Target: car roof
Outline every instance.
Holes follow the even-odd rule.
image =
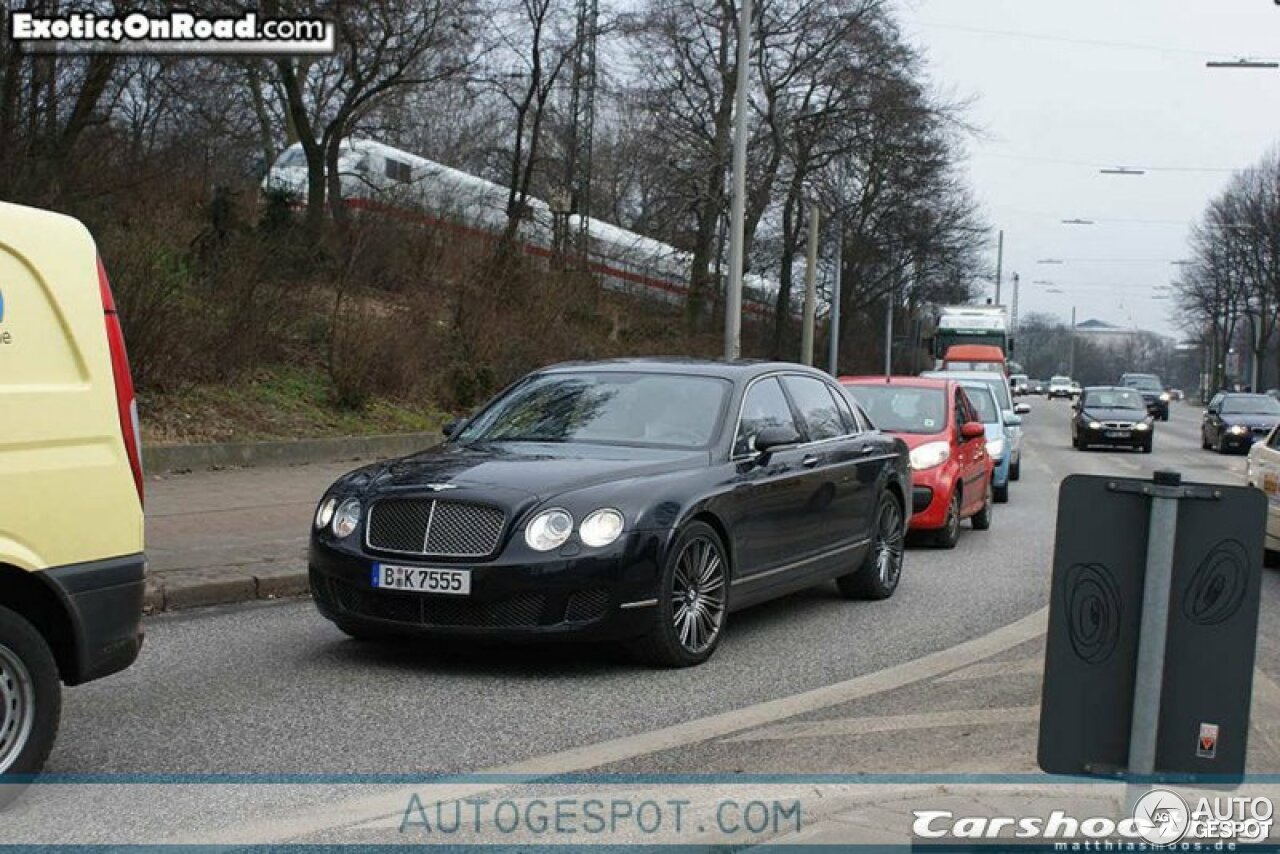
[[[831,376],[815,368],[797,363],[746,359],[730,361],[689,357],[675,357],[656,356],[563,362],[547,366],[534,372],[539,374],[560,373],[578,373],[583,371],[624,373],[629,372],[659,373],[677,375],[717,377],[733,381],[744,381],[760,375],[781,371],[800,373],[830,380]]]
[[[1239,398],[1271,398],[1271,396],[1265,393],[1239,392],[1224,392],[1224,397]]]
[[[839,376],[839,382],[843,385],[856,385],[863,386],[886,385],[927,388],[946,389],[951,381],[929,377],[915,376],[893,376],[887,379],[883,376],[867,375],[859,375],[855,376]]]
[[[941,378],[944,373],[947,379],[959,380],[977,380],[1006,382],[1006,378],[1000,373],[992,371],[930,371],[922,374],[922,376],[932,378]]]
[[[1097,386],[1087,386],[1082,390],[1086,392],[1095,391],[1114,391],[1131,392],[1136,390],[1126,386],[1099,385]]]

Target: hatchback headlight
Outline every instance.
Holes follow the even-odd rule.
[[[314,521],[314,526],[318,529],[322,529],[329,525],[332,520],[338,504],[337,498],[333,497],[329,497],[322,502],[317,509],[316,515]]]
[[[359,500],[354,498],[348,498],[338,505],[332,519],[331,528],[334,535],[339,538],[344,538],[348,536],[354,531],[358,524],[361,512],[361,505]]]
[[[584,519],[579,528],[579,535],[583,543],[590,547],[600,547],[609,545],[621,535],[624,525],[624,517],[619,511],[608,508],[593,511]]]
[[[531,520],[525,529],[525,539],[530,548],[540,552],[552,550],[564,544],[572,533],[574,522],[573,517],[564,509],[554,508],[541,512]]]
[[[928,442],[911,450],[909,457],[911,469],[919,471],[926,470],[941,465],[950,458],[950,445],[946,442]]]
[[[1003,456],[1005,449],[1005,442],[1003,438],[995,438],[987,441],[986,446],[987,451],[990,456],[998,458]]]

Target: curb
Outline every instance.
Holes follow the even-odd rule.
[[[267,563],[258,566],[189,570],[147,575],[144,597],[144,613],[150,614],[258,600],[270,600],[309,597],[309,581],[306,567],[294,564],[280,565]]]
[[[442,440],[441,433],[435,432],[398,434],[360,437],[304,439],[276,441],[172,445],[144,445],[142,456],[143,468],[148,474],[232,467],[272,465],[294,465],[355,459],[401,456],[439,444]]]

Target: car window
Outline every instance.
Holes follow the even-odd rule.
[[[753,383],[746,393],[735,439],[734,456],[749,454],[753,449],[753,438],[766,428],[777,427],[787,428],[799,432],[791,408],[776,378],[769,377]]]
[[[957,388],[954,393],[954,422],[956,435],[959,436],[962,426],[968,419],[968,412],[965,403],[963,390]]]
[[[1140,394],[1135,391],[1116,389],[1087,391],[1084,407],[1145,410],[1145,404]]]
[[[791,395],[808,429],[808,436],[811,441],[819,441],[838,437],[846,434],[846,428],[832,396],[828,391],[824,382],[816,378],[793,375],[786,375],[783,380],[787,390]]]
[[[1275,450],[1280,450],[1280,429],[1274,429],[1272,432],[1267,442],[1268,447]]]
[[[852,385],[847,387],[850,393],[877,428],[887,432],[923,434],[936,434],[944,431],[946,426],[946,398],[942,389],[925,387],[876,383],[863,385]]]
[[[995,424],[1000,423],[999,409],[989,389],[985,387],[966,386],[966,394],[978,420],[985,424]]]
[[[1222,403],[1222,413],[1227,414],[1241,414],[1280,415],[1280,402],[1266,395],[1231,395],[1225,397]]]
[[[1219,394],[1212,397],[1207,407],[1212,410],[1216,410],[1220,408],[1223,396]]]
[[[851,433],[860,432],[861,428],[856,418],[853,413],[852,408],[847,397],[841,392],[827,385],[828,392],[832,395],[845,426],[845,433]]]

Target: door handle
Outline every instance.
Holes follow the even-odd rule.
[[[876,452],[877,449],[875,445],[865,445],[858,449],[858,454],[861,456],[868,456]]]
[[[813,468],[818,464],[819,458],[813,455],[809,455],[802,459],[802,466],[806,468]]]

